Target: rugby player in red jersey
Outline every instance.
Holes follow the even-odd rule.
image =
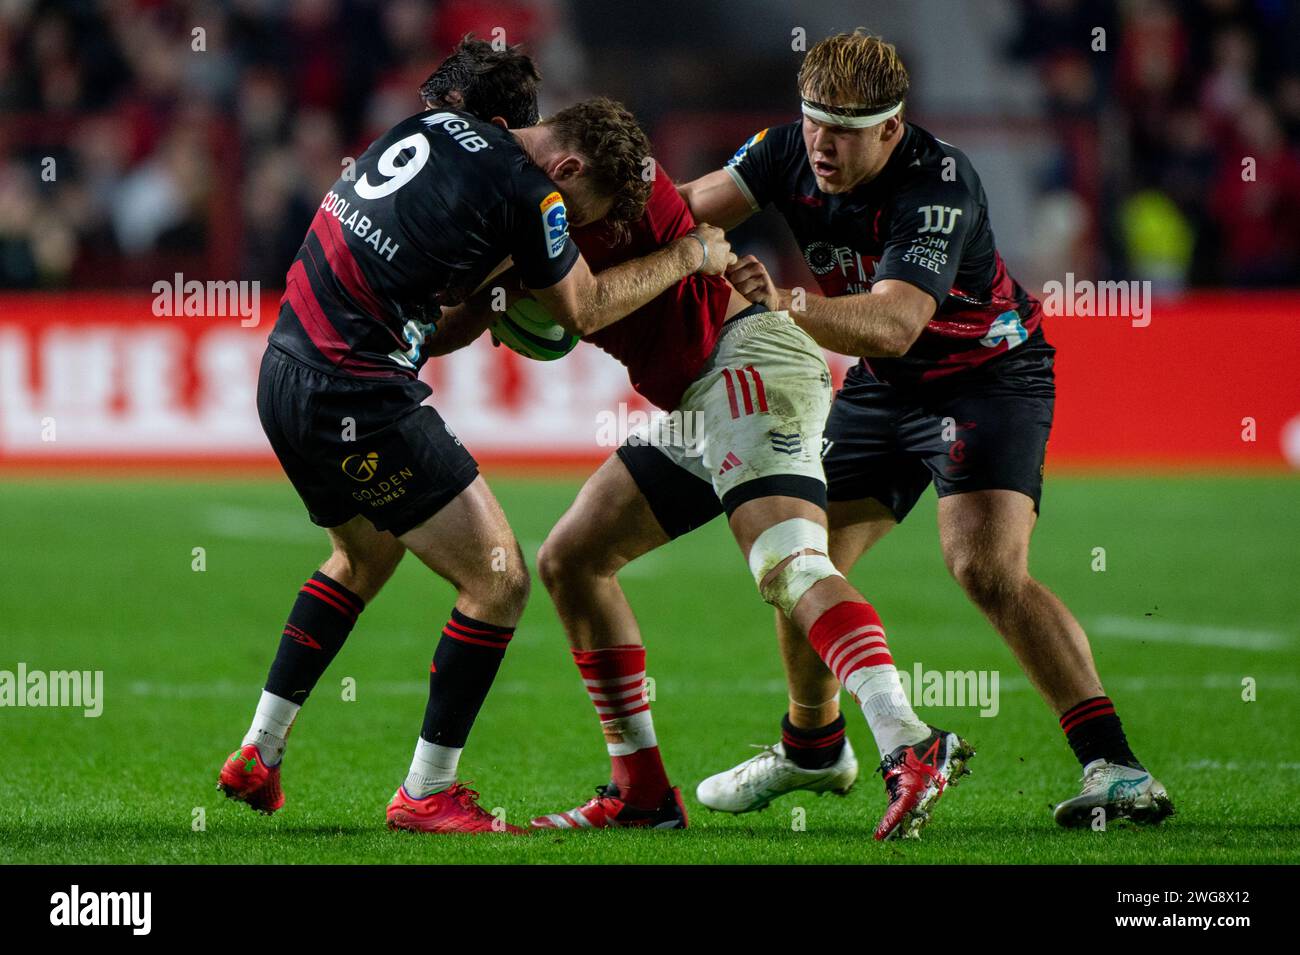
[[[610,148],[595,156],[578,154],[570,140],[555,139],[547,175],[536,164],[528,143],[503,127],[509,122],[523,127],[536,120],[536,74],[526,56],[472,47],[458,51],[442,70],[474,73],[481,82],[465,105],[503,120],[497,125],[452,108],[432,109],[405,119],[375,141],[326,195],[287,277],[286,292],[260,370],[257,407],[268,440],[315,523],[327,530],[333,553],[302,587],[290,613],[249,731],[221,770],[218,786],[229,796],[268,814],[284,805],[279,772],[289,730],[312,689],[407,551],[457,588],[457,598],[429,668],[430,694],[410,771],[386,810],[390,827],[428,832],[523,832],[486,813],[456,775],[459,757],[524,608],[530,579],[511,529],[467,449],[425,399],[431,390],[417,378],[426,342],[443,310],[465,300],[509,259],[520,279],[557,319],[584,333],[595,333],[696,271],[720,271],[735,260],[720,230],[703,226],[642,258],[594,274],[568,236],[568,221],[637,220],[650,189],[640,178],[643,135],[630,116],[597,104],[580,104],[558,115],[556,128],[589,134],[592,123]],[[446,77],[435,73],[426,86],[436,89]]]
[[[845,572],[911,509],[931,481],[939,496],[939,535],[947,567],[1005,640],[1052,711],[1084,769],[1082,793],[1056,806],[1055,819],[1064,826],[1089,826],[1100,809],[1109,817],[1156,823],[1173,811],[1168,794],[1135,757],[1096,671],[1085,632],[1063,602],[1028,573],[1029,540],[1039,509],[1044,457],[1054,404],[1053,349],[1043,337],[1041,305],[1011,277],[995,246],[984,190],[966,155],[900,116],[910,80],[892,45],[859,31],[827,38],[808,52],[799,74],[802,119],[762,131],[746,142],[726,167],[685,185],[682,190],[696,217],[730,229],[763,207],[774,204],[789,224],[823,293],[801,296],[777,287],[761,264],[747,256],[729,276],[751,301],[790,313],[825,348],[862,357],[836,398],[826,428],[824,462],[829,488],[830,554]],[[777,747],[699,784],[699,799],[714,808],[741,813],[765,804],[777,793],[819,786],[824,775],[840,773],[837,677],[807,643],[797,622],[778,614],[777,622],[790,689],[787,723],[832,743],[818,749]]]
[[[831,400],[830,376],[820,349],[786,314],[751,305],[718,276],[695,275],[680,281],[628,316],[584,337],[625,364],[635,390],[672,415],[656,419],[649,433],[627,441],[593,474],[541,547],[537,566],[568,635],[574,658],[599,717],[611,762],[611,778],[588,803],[533,819],[537,828],[590,829],[617,827],[684,828],[688,820],[680,795],[665,772],[644,689],[645,651],[637,622],[616,577],[627,563],[724,512],[764,599],[782,609],[859,702],[891,769],[888,804],[875,838],[916,835],[946,786],[961,775],[973,752],[964,739],[919,720],[904,697],[878,615],[827,559],[825,482],[819,457],[821,434]],[[689,237],[695,220],[666,173],[658,168],[644,212],[636,221],[600,221],[574,230],[571,237],[594,268],[609,267]],[[518,133],[540,167],[556,178],[564,121],[550,120]],[[474,338],[495,314],[483,307],[448,318],[429,344],[436,351],[448,351]],[[595,154],[605,148],[593,123],[577,151]],[[823,780],[825,790],[847,791],[853,775]]]

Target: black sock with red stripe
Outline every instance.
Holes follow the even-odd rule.
[[[462,748],[499,668],[514,630],[475,620],[453,608],[450,619],[444,628],[430,668],[430,690],[421,737],[428,742],[448,747]]]
[[[344,644],[365,605],[364,601],[345,587],[318,571],[302,587],[291,611],[265,685],[266,691],[296,704],[302,704]]]
[[[1085,766],[1098,759],[1139,769],[1143,768],[1129,747],[1121,722],[1110,699],[1103,696],[1085,700],[1066,711],[1060,718],[1060,723],[1070,745],[1081,765]]]
[[[826,726],[810,729],[794,727],[787,714],[782,719],[782,746],[786,755],[800,768],[812,770],[826,768],[838,760],[844,748],[846,723],[842,714]]]

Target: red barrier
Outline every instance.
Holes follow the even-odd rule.
[[[1130,318],[1054,315],[1045,320],[1046,335],[1057,348],[1058,398],[1048,460],[1052,464],[1253,467],[1300,467],[1300,293],[1214,292],[1152,302],[1149,325],[1135,328]]]
[[[256,324],[231,306],[226,317],[159,316],[162,299],[150,294],[16,294],[0,297],[0,465],[66,469],[188,465],[225,470],[274,465],[253,408],[257,363],[279,302],[274,293],[261,296]],[[1265,468],[1300,466],[1300,293],[1206,293],[1152,302],[1149,325],[1136,328],[1130,318],[1057,315],[1046,320],[1047,337],[1059,348],[1057,419],[1049,452],[1049,465]],[[629,388],[621,366],[588,345],[557,363],[533,363],[482,341],[448,358],[431,362],[424,375],[434,388],[433,401],[477,456],[486,463],[588,466],[601,458],[648,407]],[[841,374],[849,361],[835,357],[836,372]]]

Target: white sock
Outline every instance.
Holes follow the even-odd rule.
[[[251,726],[240,745],[256,744],[267,766],[279,765],[284,753],[287,735],[301,706],[263,690]]]
[[[404,784],[407,795],[419,800],[449,787],[457,780],[457,768],[462,748],[444,746],[431,743],[419,737],[412,762]]]
[[[845,687],[858,701],[883,757],[900,746],[918,743],[928,737],[931,731],[928,725],[917,716],[910,706],[895,667],[890,664],[860,668],[851,673]]]

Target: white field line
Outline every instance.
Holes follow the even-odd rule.
[[[227,539],[292,544],[311,542],[325,543],[327,539],[323,530],[310,523],[305,512],[292,514],[278,509],[260,509],[237,505],[215,504],[202,509],[201,518],[206,533]],[[667,575],[666,554],[653,552],[637,559],[622,569],[618,576],[630,579],[652,579]],[[691,576],[735,576],[738,587],[744,588],[744,564],[738,552],[733,565],[709,563],[703,566],[690,567]],[[542,542],[538,540],[523,540],[520,545],[532,569],[536,567],[536,556]]]
[[[767,680],[723,680],[673,679],[657,681],[656,698],[669,701],[673,696],[715,698],[721,695],[784,698],[787,686],[783,680],[775,678]],[[242,684],[229,680],[187,683],[135,680],[126,687],[133,696],[171,699],[232,698],[247,697],[255,701],[261,685],[251,681]],[[1105,681],[1108,691],[1128,693],[1186,689],[1240,691],[1242,675],[1217,673],[1198,676],[1116,677]],[[425,697],[428,691],[427,680],[417,679],[386,681],[358,680],[357,696],[400,697]],[[491,688],[490,695],[534,697],[548,694],[551,689],[527,680],[500,680]],[[1292,674],[1255,674],[1251,674],[1261,686],[1276,690],[1294,690],[1300,687],[1300,678]],[[1022,675],[1003,672],[999,679],[999,693],[1034,693],[1033,688]],[[323,699],[332,696],[342,678],[351,675],[341,670],[324,678],[314,693]],[[573,692],[576,697],[582,696],[575,670]],[[845,706],[852,701],[845,697]]]
[[[259,509],[236,505],[209,505],[201,513],[205,532],[227,539],[261,541],[290,544],[309,542],[328,544],[324,530],[311,524],[305,512],[291,514],[279,509]]]
[[[1194,771],[1229,772],[1247,772],[1280,770],[1293,772],[1300,771],[1300,762],[1278,762],[1258,760],[1246,761],[1230,760],[1226,761],[1210,759],[1200,759],[1180,764],[1182,768]]]
[[[1141,618],[1114,616],[1102,616],[1093,620],[1088,632],[1093,635],[1143,641],[1256,650],[1284,650],[1293,646],[1294,640],[1291,635],[1277,631],[1178,623]]]
[[[625,579],[650,579],[663,576],[665,572],[664,555],[661,550],[651,552],[636,559],[619,570],[618,577]],[[519,542],[530,569],[535,573],[537,565],[537,556],[543,542],[539,540],[526,539]],[[737,565],[740,566],[740,558],[737,554]]]
[[[1213,673],[1196,676],[1181,676],[1177,675],[1132,677],[1107,677],[1102,673],[1103,682],[1108,692],[1138,693],[1163,690],[1192,689],[1241,691],[1242,679],[1247,676],[1254,678],[1257,684],[1274,690],[1300,690],[1300,677],[1291,673],[1260,672],[1256,669],[1238,674]],[[1027,679],[1018,672],[1010,673],[1002,671],[999,682],[999,692],[1036,692]]]

